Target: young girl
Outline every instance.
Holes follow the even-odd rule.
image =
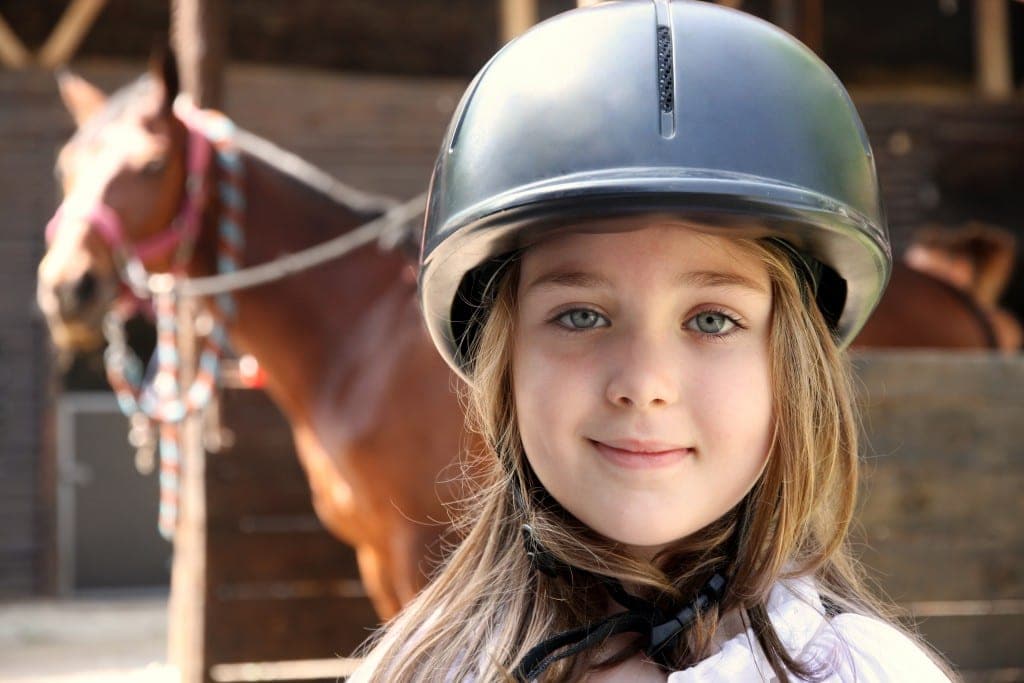
[[[843,346],[856,334],[879,298],[889,273],[890,253],[873,162],[861,123],[841,84],[810,51],[766,22],[709,3],[626,0],[568,12],[539,25],[501,50],[470,85],[449,129],[433,176],[419,281],[427,325],[442,355],[466,381],[469,413],[485,447],[466,462],[473,488],[462,516],[461,541],[432,583],[366,648],[364,664],[350,681],[756,681],[760,680],[933,681],[953,675],[870,595],[845,540],[857,488],[857,431]]]

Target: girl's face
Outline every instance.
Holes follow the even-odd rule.
[[[530,248],[522,257],[513,358],[514,397],[525,454],[543,485],[564,508],[598,533],[631,547],[639,555],[650,557],[663,546],[705,527],[737,504],[758,479],[766,463],[773,428],[768,346],[772,301],[769,277],[761,259],[726,239],[675,226],[651,224],[631,232],[564,234]]]

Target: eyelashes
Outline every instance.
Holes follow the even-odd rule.
[[[593,329],[610,326],[610,321],[604,316],[593,309],[585,308],[572,308],[556,316],[553,320],[560,324],[566,329],[572,331],[579,331]],[[603,324],[597,324],[595,323],[603,322]],[[587,322],[595,324],[586,324]]]
[[[693,332],[703,338],[715,341],[723,340],[738,331],[747,329],[747,323],[739,316],[716,306],[705,306],[684,321],[682,327]],[[578,306],[561,311],[547,321],[566,334],[576,335],[611,326],[611,322],[608,317],[593,308]]]

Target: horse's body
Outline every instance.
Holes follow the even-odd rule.
[[[456,494],[438,477],[465,444],[453,376],[432,347],[417,309],[414,274],[407,255],[371,242],[340,259],[272,283],[233,293],[237,311],[227,329],[235,349],[254,355],[266,375],[266,389],[290,422],[298,454],[309,480],[318,517],[333,534],[355,547],[362,578],[379,615],[389,617],[421,588],[428,576],[427,558],[440,556],[435,541],[448,528],[446,502]],[[153,105],[140,82],[134,106],[123,94],[115,105],[127,111],[110,117],[106,101],[85,82],[73,77],[62,84],[62,92],[81,129],[61,153],[59,168],[65,180],[65,204],[91,200],[78,196],[90,190],[121,215],[127,238],[141,241],[171,221],[182,193],[186,133],[181,122],[172,119],[166,102]],[[284,169],[271,145],[243,133],[236,138],[242,160],[246,243],[243,265],[259,264],[322,242],[380,215],[392,202],[350,190],[333,181],[316,183]],[[59,346],[92,345],[104,310],[114,304],[119,287],[117,265],[109,246],[86,225],[60,225],[39,270],[39,300]],[[97,129],[97,121],[112,130],[127,118],[132,124],[116,140],[150,135],[171,147],[160,172],[165,189],[131,166],[132,149],[119,152],[127,160],[121,168],[110,170],[107,186],[96,178],[106,166],[93,158],[98,138],[112,148],[116,139]],[[222,208],[214,191],[204,209],[197,241],[185,268],[190,277],[215,274],[217,225]],[[152,272],[170,268],[166,258],[145,263]],[[164,214],[132,222],[148,210]],[[220,177],[207,179],[214,188]]]
[[[894,265],[890,282],[881,301],[862,331],[854,341],[853,346],[861,348],[934,348],[957,349],[996,349],[999,345],[993,325],[987,313],[965,292],[939,279],[911,268],[898,261]]]
[[[267,374],[267,389],[291,423],[298,454],[308,476],[318,517],[332,533],[356,548],[361,574],[379,615],[390,616],[424,584],[427,568],[420,565],[445,525],[446,513],[440,503],[453,495],[437,482],[440,470],[453,460],[460,446],[461,416],[450,372],[433,350],[420,319],[409,264],[405,255],[370,244],[338,261],[272,284],[236,293],[238,316],[228,331],[235,347],[256,357]],[[247,263],[261,263],[319,242],[372,218],[375,212],[356,212],[317,192],[250,153],[243,145],[246,195],[249,199]],[[205,259],[193,263],[192,276],[210,275],[213,261]],[[212,205],[205,234],[212,234],[217,208]]]
[[[235,293],[237,313],[228,330],[233,347],[256,356],[266,375],[267,389],[291,423],[297,450],[309,480],[317,515],[332,533],[355,547],[363,581],[380,617],[390,617],[425,584],[438,537],[449,528],[446,505],[458,495],[456,458],[470,443],[454,388],[455,380],[430,343],[416,302],[414,270],[405,255],[370,244],[336,261],[273,283]],[[261,264],[342,233],[381,213],[388,205],[353,192],[343,195],[317,188],[281,168],[248,137],[240,145],[244,168],[246,250],[243,265]],[[156,104],[130,106],[107,125],[131,118],[128,139],[153,135],[160,150],[170,141],[160,183],[129,182],[145,164],[130,162],[135,151],[122,149],[123,165],[111,171],[109,180],[65,181],[66,198],[97,191],[105,204],[121,212],[127,238],[144,240],[169,222],[182,195],[185,128],[172,117],[167,101],[177,90],[166,70],[152,79],[163,93]],[[113,304],[118,286],[117,264],[109,249],[87,225],[62,226],[40,267],[39,299],[59,346],[85,341],[102,312]],[[880,310],[861,338],[870,345],[988,347],[984,326],[946,286],[900,267]],[[191,277],[215,273],[215,230],[221,207],[214,194],[203,212],[199,237],[186,269]],[[83,131],[105,105],[101,95],[80,79],[62,82],[62,94]],[[60,154],[66,177],[73,168],[97,169],[95,137],[85,151],[75,136]],[[152,271],[170,267],[159,260],[146,264]]]

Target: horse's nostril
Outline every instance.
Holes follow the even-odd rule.
[[[74,295],[79,305],[83,305],[89,303],[92,298],[96,295],[97,289],[97,281],[95,276],[87,271],[78,281],[74,286]]]
[[[76,281],[72,282],[61,283],[55,287],[55,294],[61,315],[67,318],[76,316],[96,297],[98,290],[98,281],[95,276],[90,273],[86,273]]]

